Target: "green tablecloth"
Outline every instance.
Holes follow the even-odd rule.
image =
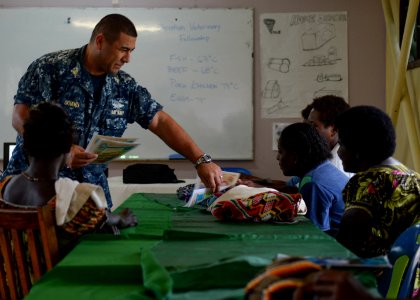
[[[26,299],[30,300],[41,299],[77,300],[90,299],[154,299],[168,297],[172,299],[241,299],[243,295],[242,287],[279,253],[293,255],[353,257],[351,253],[331,238],[312,225],[308,220],[302,217],[296,224],[283,225],[248,223],[230,223],[217,221],[209,212],[199,208],[185,208],[182,202],[176,199],[175,195],[161,194],[134,194],[121,206],[132,208],[139,218],[139,225],[134,228],[125,229],[119,237],[103,234],[93,234],[84,237],[76,248],[34,286]]]

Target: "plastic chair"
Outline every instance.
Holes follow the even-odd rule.
[[[30,209],[0,209],[0,248],[1,252],[0,261],[0,299],[21,299],[28,294],[33,282],[39,280],[43,274],[52,268],[59,261],[59,254],[57,238],[55,230],[55,219],[51,208],[47,205],[42,207]]]
[[[244,174],[248,175],[252,175],[250,171],[244,168],[236,167],[221,167],[222,171],[231,172],[241,173]]]
[[[401,234],[394,243],[388,255],[389,261],[393,265],[392,269],[385,271],[379,282],[379,290],[386,299],[404,299],[412,297],[416,274],[420,259],[420,224],[417,224],[410,227]]]

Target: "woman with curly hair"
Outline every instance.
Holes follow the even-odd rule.
[[[313,126],[305,123],[296,123],[288,126],[282,131],[278,143],[278,152],[277,159],[282,170],[285,176],[296,176],[301,178],[299,185],[299,190],[307,207],[307,212],[306,216],[318,227],[322,230],[333,236],[337,233],[342,215],[344,211],[344,203],[342,197],[342,191],[348,180],[347,176],[333,165],[330,161],[331,155],[330,150],[326,141],[317,131]]]
[[[24,124],[23,145],[29,159],[29,167],[19,175],[5,177],[0,183],[0,207],[26,208],[39,207],[45,205],[49,205],[54,208],[57,227],[57,234],[61,255],[65,254],[76,244],[79,237],[83,234],[101,229],[116,231],[120,228],[137,225],[137,219],[131,210],[124,210],[118,214],[112,214],[106,210],[106,204],[105,195],[102,187],[87,183],[82,183],[66,178],[58,178],[59,170],[65,166],[73,141],[73,126],[65,111],[58,105],[47,102],[42,102],[30,110]]]
[[[344,171],[356,173],[349,181],[343,192],[345,210],[337,237],[338,241],[361,257],[372,257],[386,254],[396,239],[404,230],[420,221],[420,175],[393,158],[396,145],[395,131],[391,120],[387,114],[374,106],[358,106],[349,109],[337,117],[335,124],[338,131],[340,147],[338,153],[343,163]]]

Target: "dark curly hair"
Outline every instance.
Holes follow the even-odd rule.
[[[319,97],[314,99],[313,102],[301,111],[302,117],[307,120],[312,109],[318,111],[320,116],[320,120],[324,125],[326,127],[334,125],[335,118],[341,113],[345,111],[350,108],[350,105],[341,97],[333,95],[324,95],[326,96]]]
[[[49,102],[42,102],[31,109],[27,118],[24,124],[23,141],[23,147],[28,155],[37,159],[50,159],[55,158],[62,154],[69,152],[73,142],[73,130],[72,123],[64,110],[56,104]]]
[[[298,159],[297,164],[301,166],[301,168],[308,171],[314,168],[318,165],[326,160],[331,158],[331,153],[326,141],[318,132],[314,127],[306,123],[293,123],[282,130],[279,141],[279,145],[288,152],[296,153]]]
[[[137,31],[134,25],[131,20],[124,16],[120,14],[109,14],[102,18],[97,24],[92,32],[91,39],[90,37],[90,42],[93,42],[98,34],[102,33],[107,41],[110,43],[112,43],[118,39],[121,33],[127,34],[132,37],[137,37]]]
[[[390,117],[380,109],[373,106],[355,106],[339,115],[335,121],[335,125],[338,131],[340,144],[344,146],[348,151],[358,155],[361,160],[365,160],[369,162],[373,165],[377,164],[388,158],[394,154],[396,146],[396,137],[394,128]]]

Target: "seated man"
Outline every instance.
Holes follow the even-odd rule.
[[[302,117],[305,122],[314,126],[317,131],[325,138],[327,142],[332,155],[331,159],[330,159],[334,166],[335,166],[349,177],[351,177],[352,173],[346,173],[343,168],[341,160],[337,153],[339,147],[337,131],[334,126],[334,120],[339,114],[350,108],[349,104],[342,98],[334,95],[326,95],[314,99],[312,103],[308,104],[301,112]],[[297,177],[292,177],[287,183],[288,186],[293,186],[298,184],[301,179]]]
[[[332,155],[331,162],[340,170],[344,172],[341,160],[337,153],[339,147],[337,130],[334,125],[335,118],[340,114],[350,108],[349,104],[342,98],[334,95],[328,95],[316,98],[315,98],[312,103],[301,111],[304,121],[314,126],[317,131],[325,138],[327,142]],[[348,177],[352,175],[347,172]]]

